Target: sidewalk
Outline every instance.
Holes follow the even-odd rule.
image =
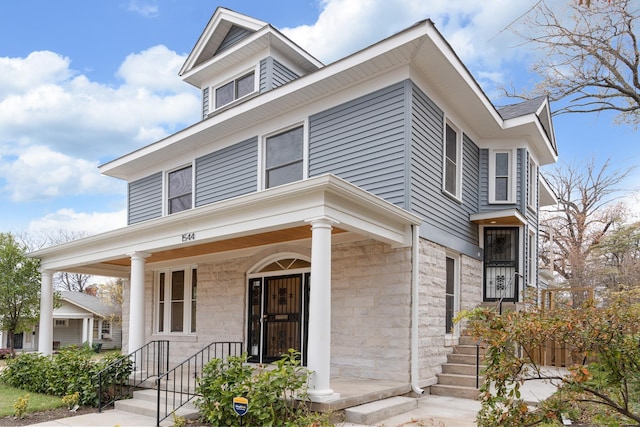
[[[474,400],[432,395],[428,395],[419,399],[417,408],[409,412],[380,421],[374,426],[395,427],[409,427],[413,426],[436,427],[474,427],[476,415],[480,408],[480,403]],[[116,410],[110,410],[100,413],[93,413],[36,424],[31,426],[64,427],[113,427],[117,425],[121,427],[136,427],[155,426],[155,418],[137,415],[127,412]],[[555,392],[555,386],[544,380],[528,380],[521,388],[522,398],[525,402],[533,404],[545,399]],[[371,427],[350,423],[341,423],[337,427]],[[172,420],[168,418],[163,425],[171,425]]]

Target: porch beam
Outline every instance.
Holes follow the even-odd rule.
[[[53,274],[50,270],[41,270],[41,287],[40,310],[39,328],[38,347],[38,351],[45,356],[51,356],[53,352]]]

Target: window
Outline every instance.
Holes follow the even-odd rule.
[[[446,314],[445,325],[446,329],[445,334],[455,334],[454,325],[453,320],[458,310],[458,282],[457,262],[456,258],[446,256],[446,281],[445,298]]]
[[[192,166],[188,166],[181,169],[173,171],[168,173],[168,213],[171,214],[179,212],[184,210],[191,209],[192,205]]]
[[[536,209],[537,205],[537,172],[538,174],[537,166],[532,158],[529,159],[528,176],[528,204],[532,209]]]
[[[490,173],[489,200],[492,203],[510,203],[514,202],[515,189],[515,163],[513,160],[513,151],[509,150],[497,150],[492,152],[489,163]]]
[[[102,338],[105,339],[111,338],[111,321],[105,319],[101,321],[101,328],[100,326]]]
[[[459,132],[447,123],[445,127],[444,172],[444,191],[457,198],[460,198],[460,190],[461,158],[461,136]]]
[[[54,319],[54,327],[68,327],[68,319]]]
[[[155,305],[156,315],[155,330],[159,333],[194,333],[196,330],[196,320],[195,316],[196,302],[197,270],[194,268],[189,268],[167,271],[161,271],[157,273],[157,282],[155,296]]]
[[[527,269],[528,274],[527,281],[530,286],[535,286],[536,282],[537,263],[536,252],[537,246],[536,241],[536,237],[535,233],[530,231],[528,237],[528,271]]]
[[[303,179],[303,147],[304,141],[303,126],[301,126],[266,138],[265,147],[265,188],[269,188]]]
[[[215,105],[216,109],[228,104],[255,91],[255,73],[253,71],[241,77],[231,81],[215,89]]]

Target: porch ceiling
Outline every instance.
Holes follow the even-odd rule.
[[[128,277],[131,256],[138,251],[148,254],[147,263],[163,262],[311,238],[310,221],[317,218],[327,218],[333,221],[333,234],[351,233],[397,246],[409,246],[411,242],[411,225],[422,223],[420,218],[333,175],[323,175],[196,208],[176,214],[147,221],[116,230],[33,252],[28,256],[40,259],[42,270],[79,272],[88,274],[119,277]]]
[[[479,225],[504,226],[519,226],[527,223],[526,219],[520,212],[515,209],[509,209],[507,210],[503,210],[491,212],[478,213],[470,215],[470,220]]]

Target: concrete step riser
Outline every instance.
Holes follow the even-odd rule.
[[[479,393],[477,389],[444,385],[432,385],[431,388],[431,394],[442,396],[445,396],[461,398],[475,400],[478,398]]]
[[[448,374],[438,374],[438,384],[445,385],[450,385],[476,388],[476,379],[475,375],[473,376],[462,375]],[[478,380],[481,385],[483,378],[479,376]]]
[[[157,402],[157,391],[150,389],[148,390],[140,390],[134,392],[134,399],[155,403]],[[193,395],[176,395],[174,400],[173,393],[166,393],[165,391],[161,391],[160,400],[163,405],[166,400],[170,402],[176,401],[177,402],[182,402],[186,400]],[[192,405],[193,398],[187,405]]]
[[[345,409],[345,421],[356,424],[371,425],[375,425],[380,421],[398,415],[402,414],[417,408],[418,404],[416,399],[398,396]]]
[[[471,365],[475,366],[477,362],[476,355],[456,354],[448,354],[447,359],[448,363],[462,364]],[[482,363],[482,356],[480,360]]]
[[[156,412],[157,408],[155,403],[149,401],[136,399],[128,399],[116,401],[114,405],[116,409],[136,414],[152,417],[156,418]],[[183,407],[176,410],[176,415],[188,418],[197,418],[200,413],[189,403]],[[172,406],[167,408],[167,413],[173,412]],[[161,404],[161,411],[164,412],[165,406]]]
[[[486,354],[486,348],[482,346],[478,349],[475,345],[471,346],[472,345],[459,345],[454,347],[454,353],[459,354],[476,355],[476,353],[479,349],[479,353],[482,357],[482,355]]]
[[[469,336],[460,336],[458,341],[459,345],[471,345],[475,347],[479,340],[476,338]]]
[[[446,363],[442,365],[442,373],[445,374],[469,375],[475,377],[476,373],[476,366],[474,365],[458,364],[454,364]],[[482,370],[484,366],[481,365],[480,370]]]

